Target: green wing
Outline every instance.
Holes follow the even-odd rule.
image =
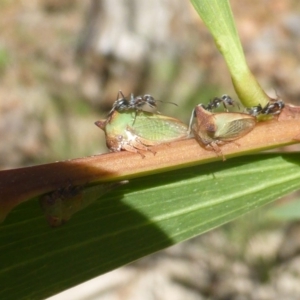
[[[256,121],[254,118],[237,118],[237,119],[225,122],[220,122],[223,120],[219,120],[217,129],[215,133],[215,139],[226,141],[234,140],[243,136],[249,132],[255,127]]]
[[[144,139],[150,140],[154,142],[163,143],[181,139],[188,137],[188,126],[180,121],[174,118],[169,117],[158,114],[149,114],[144,112],[138,114],[135,121],[133,125],[129,126],[132,132],[138,136]]]

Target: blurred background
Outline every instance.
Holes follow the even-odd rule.
[[[0,5],[0,119],[0,168],[6,169],[92,155],[107,151],[103,132],[94,125],[94,121],[105,118],[120,89],[126,96],[132,92],[136,95],[148,93],[160,100],[176,102],[179,107],[168,104],[159,104],[159,111],[187,122],[194,106],[226,93],[237,99],[225,63],[217,50],[209,33],[187,0],[91,0],[87,1],[71,0],[1,0]],[[300,299],[300,228],[297,221],[275,221],[270,217],[269,210],[265,209],[247,216],[219,229],[151,256],[99,278],[81,289],[85,296],[76,291],[72,297],[64,295],[55,299]],[[300,2],[296,0],[231,0],[231,5],[249,66],[266,92],[271,96],[279,95],[287,103],[299,104],[300,94]],[[287,201],[299,196],[295,194],[281,201]]]

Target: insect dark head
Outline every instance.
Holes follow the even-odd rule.
[[[229,95],[225,94],[220,97],[222,98],[216,97],[210,101],[207,106],[202,105],[202,106],[205,110],[210,111],[210,112],[219,107],[222,102],[223,105],[225,110],[228,111],[227,106],[234,106],[235,104],[235,102]]]
[[[275,115],[279,114],[284,107],[284,103],[283,100],[279,99],[271,101],[262,109],[261,114],[271,115]]]

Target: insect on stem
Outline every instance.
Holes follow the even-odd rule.
[[[281,99],[273,99],[264,107],[263,107],[259,104],[258,106],[250,107],[252,108],[247,108],[247,112],[251,115],[256,117],[263,116],[272,116],[279,115],[284,107],[285,105],[284,101]]]
[[[142,111],[119,111],[115,110],[106,120],[101,120],[94,123],[102,129],[105,133],[107,147],[114,152],[124,150],[136,153],[140,153],[143,156],[140,151],[149,151],[155,153],[148,147],[152,146],[188,138],[188,130],[187,125],[183,123],[179,120],[174,118],[158,114]],[[134,117],[135,122],[132,121]]]
[[[147,106],[153,109],[157,110],[157,106],[156,102],[162,102],[172,104],[178,106],[176,103],[157,100],[152,96],[149,94],[142,95],[134,97],[134,95],[132,92],[129,99],[126,98],[122,92],[123,91],[119,91],[117,96],[117,100],[114,103],[112,108],[109,113],[109,117],[113,112],[114,111],[124,111],[128,110],[143,111],[145,106]],[[160,113],[158,112],[156,111],[156,113]]]
[[[191,117],[189,127],[189,132],[192,130],[197,141],[201,144],[208,150],[214,150],[217,155],[222,154],[223,160],[226,160],[219,146],[229,142],[232,142],[237,139],[245,135],[249,132],[255,127],[256,123],[256,118],[248,114],[242,113],[233,113],[229,112],[213,113],[207,110],[206,111],[206,107],[200,104],[194,108]],[[196,117],[196,122],[192,127],[193,118]]]
[[[229,95],[225,94],[221,96],[221,98],[217,97],[216,97],[212,100],[205,106],[206,105],[201,104],[202,107],[208,111],[212,112],[213,110],[219,107],[221,103],[223,104],[225,111],[229,112],[227,106],[233,106],[237,105],[239,109],[239,107],[238,103],[235,102]]]

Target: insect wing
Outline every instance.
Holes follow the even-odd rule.
[[[251,131],[254,127],[256,123],[255,118],[246,114],[238,113],[221,113],[215,115],[215,119],[217,127],[215,134],[215,138],[220,140],[227,141],[233,140],[241,137]]]
[[[121,111],[123,112],[114,111],[114,112],[108,120],[105,125],[104,129],[102,128],[106,133],[108,136],[121,135],[124,133],[128,124],[132,124],[135,119],[135,112],[131,110],[127,110],[129,111]]]
[[[107,147],[113,152],[124,150],[135,152],[138,152],[133,149],[144,150],[148,150],[146,146],[151,146],[187,138],[188,136],[188,126],[176,119],[158,114],[149,113],[143,111],[127,110],[119,112],[114,110],[110,117],[106,120],[97,121],[95,124],[105,132]]]
[[[177,119],[170,117],[162,115],[149,113],[145,112],[140,112],[137,116],[134,125],[130,127],[134,133],[138,136],[144,139],[157,143],[157,144],[162,143],[169,142],[181,139],[188,137],[188,126]]]

